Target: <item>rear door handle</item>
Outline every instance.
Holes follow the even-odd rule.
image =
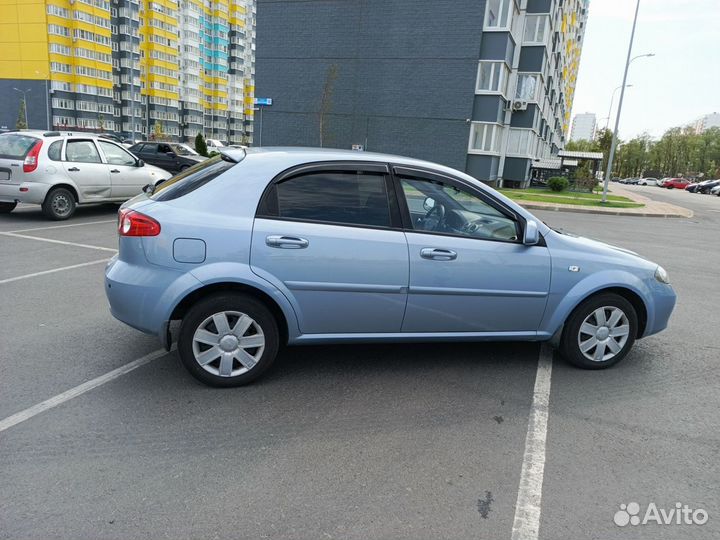
[[[457,253],[451,250],[438,248],[423,248],[420,252],[421,257],[425,259],[434,260],[444,261],[455,260],[457,257]]]
[[[117,169],[113,169],[109,171],[112,173],[117,173],[121,172]]]
[[[68,169],[69,172],[76,172],[80,171],[80,169],[76,167],[73,167]]]
[[[266,244],[271,247],[289,249],[300,249],[307,248],[309,244],[308,240],[303,238],[291,236],[279,235],[271,235],[266,237]]]

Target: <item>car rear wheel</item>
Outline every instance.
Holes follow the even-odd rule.
[[[16,207],[17,206],[17,202],[0,202],[0,214],[9,213],[13,211]]]
[[[181,323],[178,350],[182,363],[193,376],[205,384],[220,387],[232,387],[247,384],[258,378],[273,364],[279,348],[279,334],[276,320],[265,305],[250,296],[235,293],[213,295],[195,304],[187,313]]]
[[[566,322],[561,341],[560,351],[562,356],[573,365],[586,369],[602,369],[617,364],[625,357],[635,342],[638,326],[637,314],[631,303],[621,296],[613,293],[606,293],[589,298],[575,309]]]
[[[43,213],[49,218],[55,220],[65,220],[71,217],[74,213],[76,209],[76,203],[74,195],[67,188],[54,188],[48,193],[42,205]]]

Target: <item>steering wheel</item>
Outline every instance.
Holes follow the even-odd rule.
[[[423,219],[423,223],[427,231],[428,230],[439,231],[443,222],[445,215],[445,207],[441,204],[437,203],[437,204],[427,211]],[[437,214],[436,222],[433,226],[431,219],[433,214]]]

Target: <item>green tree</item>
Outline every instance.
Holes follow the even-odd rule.
[[[27,129],[28,127],[26,120],[26,107],[25,98],[21,99],[16,124],[16,129]]]
[[[208,157],[208,150],[206,142],[202,133],[198,133],[195,138],[195,151],[202,156]]]
[[[334,85],[338,72],[338,67],[335,63],[329,66],[326,76],[323,88],[323,92],[321,98],[319,116],[319,137],[320,147],[322,147],[326,141],[326,116],[332,108],[332,97],[334,90]]]
[[[98,116],[98,127],[101,133],[105,132],[104,131],[105,123],[104,117],[102,114]]]

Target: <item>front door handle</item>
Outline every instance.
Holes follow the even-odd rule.
[[[298,249],[307,248],[309,244],[308,240],[303,238],[291,236],[279,235],[271,235],[266,237],[266,244],[271,247],[289,249]]]
[[[457,253],[451,250],[438,248],[423,248],[420,252],[421,257],[425,259],[434,260],[444,261],[455,260],[457,257]]]
[[[73,167],[68,169],[69,172],[78,172],[80,169],[76,167]]]
[[[121,172],[117,169],[113,169],[109,171],[112,173],[119,173]]]

